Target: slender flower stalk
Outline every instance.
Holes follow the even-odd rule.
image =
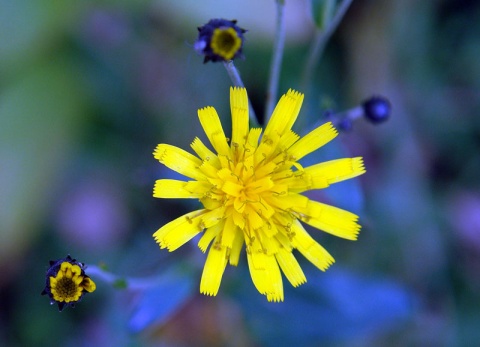
[[[237,266],[244,244],[252,281],[259,292],[267,297],[268,301],[284,301],[282,272],[294,288],[306,282],[306,277],[291,250],[296,249],[323,272],[334,262],[334,258],[306,231],[301,222],[336,236],[350,240],[356,240],[360,229],[356,214],[312,200],[301,194],[306,191],[325,188],[332,184],[361,175],[365,172],[362,158],[345,158],[319,163],[305,168],[297,161],[334,139],[338,134],[330,122],[316,128],[302,138],[291,130],[300,110],[303,100],[303,94],[290,90],[280,99],[263,134],[261,128],[249,128],[249,112],[247,92],[244,88],[230,88],[232,127],[230,140],[226,137],[217,113],[213,107],[205,107],[198,111],[199,120],[214,151],[208,148],[198,137],[190,144],[197,156],[171,145],[159,143],[154,152],[154,157],[167,167],[187,177],[187,181],[168,179],[156,180],[152,196],[159,198],[192,198],[200,201],[204,207],[179,217],[160,228],[152,235],[161,248],[174,251],[200,233],[198,246],[204,252],[208,252],[200,284],[200,292],[212,296],[217,295],[226,264]]]
[[[245,87],[240,75],[232,60],[228,61],[224,61],[223,63],[226,70],[231,80],[233,85],[237,87],[241,87],[243,88]]]
[[[338,9],[334,17],[328,25],[325,30],[317,29],[305,66],[302,76],[302,81],[301,85],[303,90],[307,91],[310,85],[311,78],[314,74],[315,68],[320,60],[326,45],[328,41],[337,28],[340,23],[353,0],[343,0]]]
[[[373,124],[379,124],[388,120],[391,116],[392,108],[390,102],[385,96],[375,95],[365,100],[359,105],[350,109],[341,112],[335,113],[328,111],[325,114],[325,118],[329,121],[331,121],[334,126],[341,131],[350,131],[354,122],[360,119],[364,119]],[[318,120],[314,126],[318,126],[323,120]]]
[[[284,48],[285,36],[285,0],[276,0],[277,17],[276,24],[276,32],[272,59],[270,73],[269,83],[266,98],[266,103],[264,119],[264,123],[268,124],[269,118],[273,111],[274,103],[277,98],[277,94]]]
[[[137,278],[125,277],[114,274],[94,265],[89,265],[89,275],[94,277],[117,288],[127,288],[131,290],[145,289],[153,287],[157,285],[163,281],[163,278],[160,276],[155,276],[144,278]]]

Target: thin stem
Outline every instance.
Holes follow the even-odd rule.
[[[232,60],[228,61],[224,61],[223,63],[232,82],[234,86],[236,86],[244,88],[244,85],[239,73],[234,64]]]
[[[327,122],[331,122],[336,129],[340,131],[345,131],[345,125],[352,125],[354,121],[355,121],[364,117],[364,111],[362,106],[357,106],[357,107],[337,113],[326,114],[322,117],[315,121],[308,129],[314,129],[318,127]]]
[[[245,88],[244,84],[237,69],[236,68],[232,60],[228,61],[224,61],[223,64],[226,69],[229,76],[234,86]],[[259,125],[258,118],[257,118],[250,101],[249,99],[249,116],[250,122],[253,127],[255,127]]]
[[[314,70],[322,55],[325,47],[328,41],[337,28],[340,23],[353,0],[344,0],[339,6],[334,17],[325,30],[323,31],[319,29],[316,31],[315,35],[302,76],[302,88],[305,93],[310,84],[310,81],[314,74]]]
[[[277,98],[277,94],[281,67],[283,55],[285,39],[285,4],[284,0],[276,0],[277,15],[276,28],[276,33],[270,72],[270,76],[266,99],[266,103],[264,119],[264,124],[267,124],[273,112],[275,102]]]
[[[155,276],[143,278],[134,278],[119,276],[107,271],[106,271],[99,267],[94,265],[88,265],[87,272],[88,276],[92,277],[97,278],[111,285],[123,285],[129,289],[142,289],[149,288],[156,285],[160,284],[163,280],[161,276]]]

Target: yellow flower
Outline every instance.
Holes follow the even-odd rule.
[[[41,295],[49,295],[51,299],[52,304],[57,303],[59,307],[60,311],[67,305],[74,306],[82,297],[86,292],[90,293],[96,290],[96,285],[84,271],[85,266],[68,255],[66,258],[58,259],[60,260],[50,262],[50,267],[47,272],[46,277],[46,286]]]
[[[291,130],[300,110],[303,100],[303,94],[290,90],[280,99],[262,136],[260,127],[249,129],[248,102],[246,90],[242,88],[230,88],[230,97],[232,124],[231,141],[226,136],[214,107],[205,107],[198,111],[200,122],[214,150],[208,149],[199,138],[195,138],[191,145],[198,157],[174,146],[160,143],[154,151],[154,157],[167,167],[191,179],[187,181],[161,179],[156,181],[153,196],[159,198],[192,198],[199,199],[204,208],[186,214],[168,223],[153,234],[162,249],[174,251],[198,234],[203,233],[197,245],[204,253],[210,245],[200,284],[200,292],[209,295],[216,295],[227,263],[237,266],[244,242],[250,273],[254,284],[260,293],[267,296],[268,301],[284,301],[281,271],[294,287],[306,283],[306,278],[291,250],[296,249],[323,272],[334,262],[333,257],[308,234],[300,221],[339,237],[355,241],[360,228],[357,216],[353,213],[312,200],[301,194],[308,190],[325,188],[334,183],[357,176],[365,172],[362,158],[347,158],[329,161],[303,168],[297,161],[332,140],[338,133],[329,122],[315,129],[302,138]]]

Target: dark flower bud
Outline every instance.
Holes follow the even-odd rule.
[[[205,55],[204,62],[205,63],[209,61],[215,62],[220,61],[229,61],[239,57],[243,57],[242,52],[244,38],[243,34],[247,31],[236,25],[236,20],[212,19],[206,24],[198,28],[199,34],[197,39],[194,44],[194,49],[200,54]]]
[[[362,107],[366,118],[373,123],[380,123],[386,121],[390,117],[391,111],[391,105],[388,99],[384,97],[380,96],[374,96],[362,102]]]

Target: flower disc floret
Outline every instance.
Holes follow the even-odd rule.
[[[201,250],[208,253],[200,285],[200,292],[209,295],[216,295],[227,263],[234,266],[238,264],[241,251],[245,244],[249,268],[253,283],[261,294],[265,295],[269,301],[283,301],[282,272],[291,284],[296,287],[307,280],[291,250],[296,249],[323,272],[334,262],[333,257],[309,235],[300,221],[336,236],[355,241],[360,229],[357,216],[347,211],[312,200],[301,194],[308,190],[325,188],[332,184],[357,176],[365,172],[362,158],[344,158],[317,164],[305,168],[297,161],[330,141],[338,135],[331,123],[324,124],[301,138],[291,130],[300,110],[304,95],[291,89],[280,99],[264,132],[258,128],[249,129],[248,116],[248,100],[245,88],[231,88],[230,97],[232,120],[231,140],[227,139],[217,113],[213,107],[205,107],[198,111],[199,120],[213,149],[209,149],[198,137],[190,144],[196,156],[174,146],[160,143],[155,150],[154,156],[164,165],[191,179],[187,181],[161,179],[156,181],[153,196],[159,198],[196,198],[203,204],[203,208],[186,214],[168,223],[153,234],[160,246],[172,252],[202,232],[198,245]]]

